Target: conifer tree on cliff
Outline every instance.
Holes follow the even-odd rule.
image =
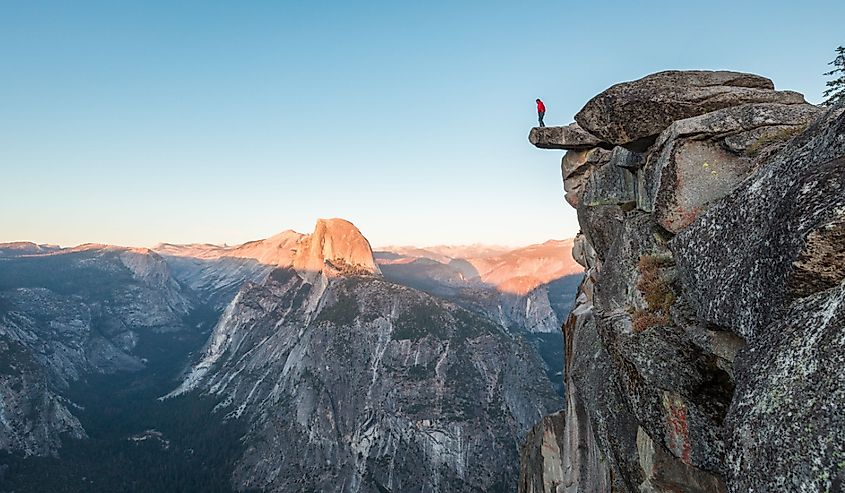
[[[835,78],[825,83],[828,88],[823,94],[826,99],[824,105],[832,106],[844,100],[845,100],[845,47],[841,46],[836,49],[837,55],[835,59],[828,63],[836,68],[823,74],[827,76],[834,76]]]

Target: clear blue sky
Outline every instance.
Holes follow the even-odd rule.
[[[558,152],[535,150],[527,142],[527,132],[535,122],[534,98],[542,97],[548,106],[547,124],[566,124],[588,99],[611,84],[666,69],[731,69],[766,74],[780,88],[801,91],[813,102],[820,101],[826,67],[837,45],[845,44],[845,1],[582,2],[503,2],[487,0],[406,2],[2,1],[0,10],[0,241],[28,240],[69,245],[90,241],[130,245],[201,241],[234,243],[267,236],[287,228],[309,232],[316,217],[345,217],[356,223],[374,244],[497,243],[514,245],[572,236],[578,231],[574,213],[563,201]]]

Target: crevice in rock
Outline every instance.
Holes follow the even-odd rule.
[[[703,379],[700,385],[692,390],[687,397],[694,403],[711,419],[720,426],[723,424],[735,391],[735,383],[733,377],[726,371],[720,368],[715,355],[702,353],[699,359],[699,371]]]

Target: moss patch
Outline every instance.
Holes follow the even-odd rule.
[[[667,256],[645,255],[640,258],[638,265],[639,276],[636,287],[642,295],[647,305],[647,309],[635,311],[632,317],[634,332],[641,332],[652,327],[670,324],[670,310],[676,299],[676,295],[666,269],[675,266],[672,258]]]

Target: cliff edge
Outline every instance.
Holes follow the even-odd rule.
[[[566,341],[566,410],[539,423],[523,447],[520,492],[705,492],[842,491],[845,477],[845,309],[845,106],[824,109],[806,103],[799,93],[775,90],[770,79],[736,72],[670,71],[615,85],[592,99],[567,127],[532,128],[529,141],[538,148],[566,150],[561,166],[567,203],[576,208],[581,229],[572,255],[587,271],[576,304],[563,328]]]

